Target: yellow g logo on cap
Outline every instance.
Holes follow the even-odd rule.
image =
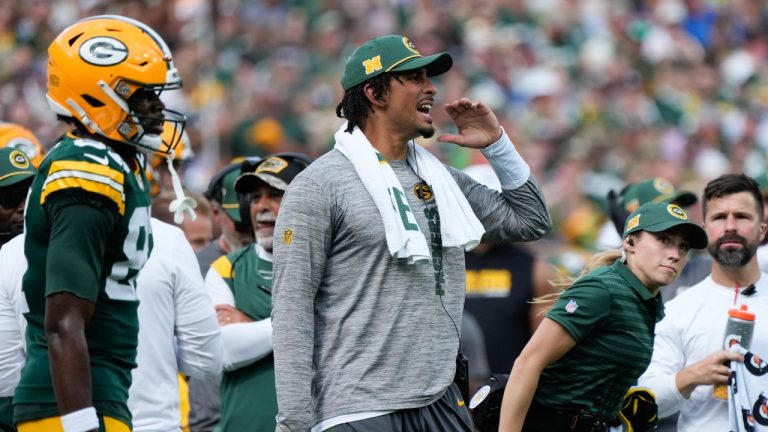
[[[407,49],[420,56],[421,56],[420,52],[416,49],[415,45],[406,37],[403,37],[403,43]]]
[[[19,169],[26,169],[30,167],[30,162],[28,158],[21,150],[15,150],[10,153],[9,158],[10,163],[15,167]]]
[[[668,195],[674,193],[674,188],[670,182],[663,178],[659,177],[654,180],[653,185],[656,191],[664,195]]]
[[[670,204],[667,206],[667,210],[669,214],[679,219],[683,220],[687,220],[688,218],[686,213],[683,209],[678,206],[674,204]]]

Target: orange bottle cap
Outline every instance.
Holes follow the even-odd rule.
[[[741,305],[739,309],[730,309],[728,312],[729,316],[740,319],[750,321],[755,321],[755,314],[748,311],[747,305]]]

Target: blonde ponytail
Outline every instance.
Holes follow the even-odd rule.
[[[531,301],[531,304],[540,306],[538,315],[546,314],[565,290],[569,288],[578,280],[595,269],[602,266],[612,265],[618,259],[623,257],[623,249],[608,250],[595,254],[581,271],[574,277],[570,277],[566,276],[557,280],[548,282],[554,287],[560,291],[535,298]]]

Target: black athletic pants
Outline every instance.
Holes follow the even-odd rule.
[[[524,432],[606,432],[608,428],[605,422],[589,414],[580,413],[576,412],[572,413],[568,413],[557,411],[539,404],[533,400],[528,411],[522,430]]]
[[[385,415],[339,425],[329,429],[329,432],[473,432],[473,430],[469,412],[457,386],[454,382],[442,397],[430,405],[424,407],[397,411]]]

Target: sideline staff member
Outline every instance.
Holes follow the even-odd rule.
[[[453,62],[446,52],[424,57],[406,37],[392,35],[370,40],[357,49],[347,61],[342,82],[345,93],[336,113],[348,121],[335,133],[336,146],[295,177],[285,193],[275,227],[272,319],[278,413],[277,431],[370,430],[413,430],[418,423],[423,430],[472,431],[471,420],[454,380],[465,286],[464,250],[473,248],[480,240],[515,241],[537,240],[552,227],[543,197],[527,166],[486,105],[463,98],[444,105],[459,134],[441,134],[437,140],[480,150],[487,157],[501,181],[503,193],[493,191],[459,171],[446,166],[412,140],[419,137],[430,138],[436,133],[431,114],[437,90],[430,78],[447,71]]]
[[[658,292],[661,287],[673,282],[685,265],[690,248],[702,249],[707,246],[707,237],[703,229],[689,220],[685,212],[677,205],[665,203],[648,203],[635,210],[626,221],[620,260],[617,251],[608,251],[595,256],[579,278],[556,298],[545,318],[515,363],[505,390],[500,421],[500,431],[558,432],[563,430],[606,431],[606,422],[616,417],[621,407],[626,392],[648,365],[652,354],[655,323],[663,317],[663,304]]]

